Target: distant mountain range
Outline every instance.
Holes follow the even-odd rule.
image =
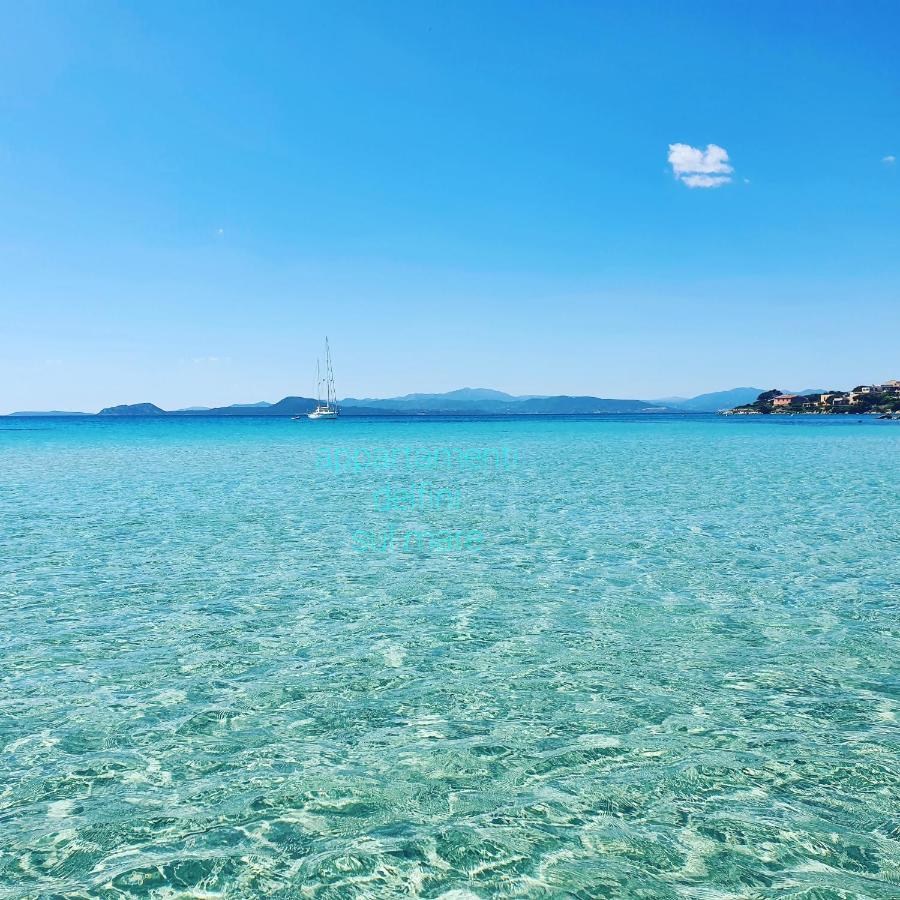
[[[753,402],[764,389],[749,387],[739,387],[729,390],[702,394],[692,398],[671,397],[658,399],[657,403],[682,410],[694,412],[716,412],[723,409],[728,409],[741,404]]]
[[[383,399],[368,398],[364,399],[348,398],[340,401],[342,412],[352,414],[357,410],[370,414],[377,411],[388,413],[477,414],[577,414],[642,412],[653,408],[653,404],[638,400],[607,399],[590,396],[516,396],[494,390],[479,388],[465,388],[441,394],[418,393]]]
[[[259,408],[265,408],[274,405],[266,401],[260,401],[255,403],[241,403],[231,404],[228,408],[241,410]],[[176,413],[187,413],[210,412],[213,408],[202,406],[194,406],[172,411]]]
[[[52,410],[48,411],[20,411],[9,414],[10,416],[25,417],[29,417],[80,416],[87,416],[92,414],[82,412]]]
[[[754,402],[764,389],[753,387],[739,387],[729,390],[702,394],[692,398],[672,397],[661,398],[653,401],[658,404],[688,412],[716,412],[724,410]],[[823,392],[815,389],[807,389],[794,392],[803,395]]]
[[[563,396],[518,398],[498,392],[464,389],[446,394],[415,394],[397,398],[359,400],[352,397],[339,402],[342,416],[441,415],[500,415],[519,414],[532,415],[632,413],[673,411],[639,400],[608,399],[589,396]],[[317,402],[312,398],[290,396],[273,404],[236,405],[207,409],[191,408],[166,412],[151,402],[105,408],[97,415],[106,416],[280,416],[303,415],[315,408]]]
[[[724,391],[708,393],[691,398],[669,397],[651,401],[563,395],[549,396],[531,395],[517,396],[494,390],[481,388],[464,388],[444,393],[416,393],[390,398],[346,398],[339,402],[343,416],[400,415],[543,415],[715,412],[754,402],[763,389],[751,387],[742,387]],[[167,411],[151,403],[126,404],[104,408],[97,414],[103,416],[286,416],[307,414],[317,404],[313,398],[288,396],[274,404],[263,401],[214,408],[196,407]],[[46,412],[14,412],[11,416],[41,416],[90,415],[85,413],[56,411]]]

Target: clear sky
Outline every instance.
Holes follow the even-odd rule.
[[[315,357],[327,332],[333,343],[339,395],[378,396],[476,386],[510,391],[649,398],[735,387],[843,387],[900,376],[900,8],[897,2],[440,2],[60,2],[0,3],[0,409],[94,409],[116,403],[151,401],[167,408],[265,400],[314,392]]]

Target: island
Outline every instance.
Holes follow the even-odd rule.
[[[849,391],[829,391],[804,395],[784,393],[776,389],[763,392],[753,402],[722,411],[721,415],[815,414],[872,414],[887,418],[900,418],[900,380],[894,379],[881,384],[860,385]]]
[[[146,402],[134,404],[123,404],[101,409],[98,415],[103,416],[153,416],[167,415],[164,410],[152,403]]]

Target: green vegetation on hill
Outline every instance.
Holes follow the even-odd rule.
[[[755,401],[728,410],[726,414],[748,415],[752,414],[863,414],[900,415],[900,381],[893,380],[882,384],[860,385],[850,391],[826,391],[809,394],[788,394],[775,389],[760,393]]]

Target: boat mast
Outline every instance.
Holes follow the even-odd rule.
[[[326,368],[327,390],[327,404],[331,409],[332,405],[336,406],[336,393],[334,385],[334,378],[332,364],[330,354],[330,348],[327,336],[326,337]]]
[[[320,363],[317,357],[317,408],[321,406],[321,383],[322,383],[320,371]]]

